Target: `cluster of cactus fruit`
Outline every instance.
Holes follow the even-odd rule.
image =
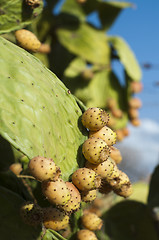
[[[24,222],[35,226],[42,222],[46,229],[47,228],[57,231],[68,228],[70,215],[79,209],[81,205],[81,202],[93,202],[96,198],[99,192],[102,194],[107,194],[112,191],[117,194],[125,198],[131,195],[132,191],[132,186],[128,177],[125,173],[118,169],[117,165],[122,159],[121,155],[119,150],[113,146],[116,141],[116,133],[107,126],[109,119],[109,114],[105,111],[99,108],[89,108],[82,114],[82,123],[89,132],[89,138],[82,144],[82,152],[86,160],[85,163],[85,167],[79,168],[72,174],[72,182],[65,182],[61,177],[61,170],[55,163],[53,159],[40,156],[37,156],[31,159],[28,166],[30,173],[35,179],[41,182],[41,186],[42,192],[46,199],[50,202],[51,206],[43,208],[36,203],[27,202],[23,204],[20,210]],[[79,230],[77,234],[77,239],[97,239],[94,231],[101,229],[102,225],[102,221],[100,217],[98,217],[96,213],[84,212],[81,218],[81,222],[84,229]]]

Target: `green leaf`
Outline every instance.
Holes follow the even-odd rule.
[[[105,65],[109,64],[110,53],[110,49],[108,45],[107,38],[104,32],[96,29],[86,24],[80,24],[79,28],[75,30],[62,29],[58,29],[57,31],[57,35],[61,44],[74,54],[79,56],[84,59],[92,63],[104,64]]]
[[[158,190],[159,180],[159,166],[157,166],[154,171],[151,177],[150,185],[149,189],[148,200],[148,205],[153,208],[155,207],[159,207],[159,194]]]
[[[82,112],[74,97],[61,81],[37,59],[29,53],[4,39],[0,37],[0,62],[2,71],[0,73],[0,82],[1,86],[0,93],[1,97],[0,106],[0,134],[16,148],[18,149],[30,158],[39,155],[53,158],[55,162],[61,169],[63,179],[67,180],[72,172],[74,172],[78,166],[83,166],[84,162],[81,149],[81,145],[87,137],[87,133],[82,126],[80,119]]]
[[[123,9],[127,8],[132,6],[132,4],[127,2],[107,1],[105,2],[99,1],[98,10],[99,16],[102,26],[105,30],[108,30],[111,26],[117,17]]]
[[[43,238],[41,239],[44,240],[67,240],[65,238],[61,236],[61,235],[57,232],[53,230],[50,229],[46,230],[46,232]]]
[[[24,224],[20,215],[20,207],[23,203],[24,201],[20,196],[13,192],[5,188],[0,186],[0,225],[1,239],[10,240],[23,240],[36,240],[39,236],[41,229],[40,227],[34,227]]]
[[[135,81],[140,81],[142,76],[140,67],[135,56],[133,52],[125,41],[125,40],[120,37],[116,36],[110,36],[108,39],[108,41],[112,44],[113,48],[117,51],[117,54],[119,58],[125,69],[125,70],[131,79]]]
[[[159,238],[158,237],[151,211],[147,206],[142,203],[135,201],[122,201],[114,206],[104,214],[103,218],[104,222],[104,227],[105,231],[111,239],[116,240],[142,240],[140,239],[149,240],[156,240]]]
[[[36,8],[33,10],[28,6],[25,3],[25,1],[19,0],[8,0],[10,1],[1,0],[0,5],[0,34],[6,33],[12,31],[23,28],[24,27],[32,22],[35,18],[37,16],[40,14],[43,8],[43,1],[41,1],[40,6]]]

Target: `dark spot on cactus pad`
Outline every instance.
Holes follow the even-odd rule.
[[[12,122],[12,124],[15,124],[15,122]]]
[[[71,92],[72,91],[68,90],[68,94],[71,94]]]
[[[58,97],[58,95],[55,96]]]
[[[10,79],[10,76],[7,77]]]
[[[23,101],[25,100],[21,99],[22,102],[25,102]]]
[[[23,63],[23,61],[20,62]]]
[[[43,106],[43,109],[45,109],[45,106]]]
[[[34,83],[31,84],[34,85]]]
[[[33,127],[35,127],[35,124],[33,124]]]

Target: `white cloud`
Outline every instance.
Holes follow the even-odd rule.
[[[143,119],[140,127],[137,127],[129,126],[130,132],[130,136],[125,138],[123,142],[116,144],[117,148],[121,151],[123,157],[123,161],[122,162],[119,166],[119,168],[126,172],[128,174],[132,181],[135,181],[146,178],[148,175],[152,173],[156,165],[159,164],[159,123],[155,122],[150,119]]]

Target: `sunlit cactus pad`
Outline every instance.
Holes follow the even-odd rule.
[[[80,125],[79,117],[81,116],[82,112],[76,102],[74,97],[61,81],[36,58],[24,50],[11,43],[3,38],[0,38],[0,62],[1,66],[0,79],[1,86],[0,91],[1,98],[0,103],[0,134],[14,146],[30,158],[39,155],[52,158],[61,169],[63,178],[67,179],[74,170],[78,167],[78,163],[82,160],[82,154],[79,150],[80,145],[84,142],[86,138],[79,129]]]

